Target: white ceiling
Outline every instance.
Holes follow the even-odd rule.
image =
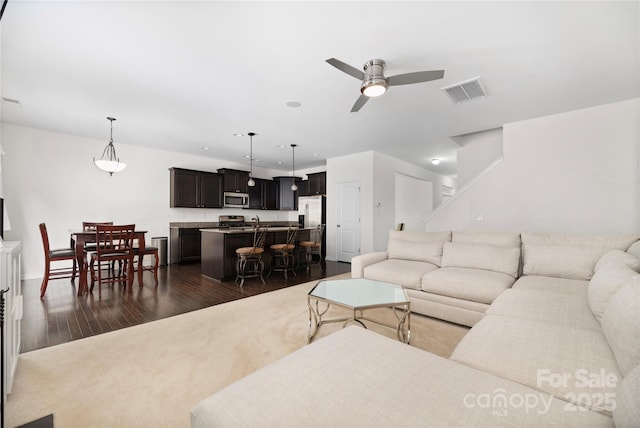
[[[9,1],[1,22],[2,96],[21,103],[2,102],[2,121],[105,140],[109,137],[108,115],[118,118],[114,125],[114,143],[139,145],[246,163],[250,140],[231,135],[253,131],[256,166],[286,170],[291,167],[291,144],[296,142],[296,167],[300,169],[323,165],[326,159],[373,149],[447,175],[455,175],[455,143],[448,137],[498,127],[506,123],[638,97],[640,74],[639,2],[384,2],[104,1]],[[443,80],[392,88],[382,97],[370,100],[357,114],[349,111],[359,95],[359,81],[324,62],[331,56],[359,68],[369,59],[380,58],[387,62],[386,76],[422,70],[445,69]],[[455,106],[440,88],[479,76],[489,96]],[[435,156],[444,160],[437,168],[428,161]],[[285,106],[288,100],[301,102],[299,109]]]

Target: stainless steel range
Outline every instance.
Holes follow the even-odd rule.
[[[254,224],[245,222],[245,217],[242,215],[221,215],[218,220],[219,228],[229,228],[229,229],[250,227]]]

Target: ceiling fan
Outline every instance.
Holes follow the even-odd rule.
[[[350,112],[358,112],[370,98],[379,96],[383,94],[388,90],[389,86],[393,86],[426,82],[443,78],[444,74],[444,70],[436,70],[415,72],[386,77],[384,75],[385,62],[380,59],[374,59],[367,61],[364,65],[364,72],[335,58],[330,58],[325,61],[340,70],[362,81],[361,88],[361,95],[356,101]]]

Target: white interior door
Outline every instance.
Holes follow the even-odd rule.
[[[360,254],[360,213],[360,181],[338,183],[338,202],[337,225],[337,261],[350,262],[352,257]]]

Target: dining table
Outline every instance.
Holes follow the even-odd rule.
[[[79,283],[77,295],[81,296],[89,291],[87,275],[88,273],[88,261],[85,260],[85,245],[89,243],[95,243],[97,234],[95,230],[69,229],[71,237],[71,245],[75,250],[76,259],[79,269]],[[138,257],[138,266],[142,266],[144,254],[146,230],[134,230],[134,240],[137,240],[140,251]],[[142,269],[138,269],[138,278],[139,284],[142,284]]]

